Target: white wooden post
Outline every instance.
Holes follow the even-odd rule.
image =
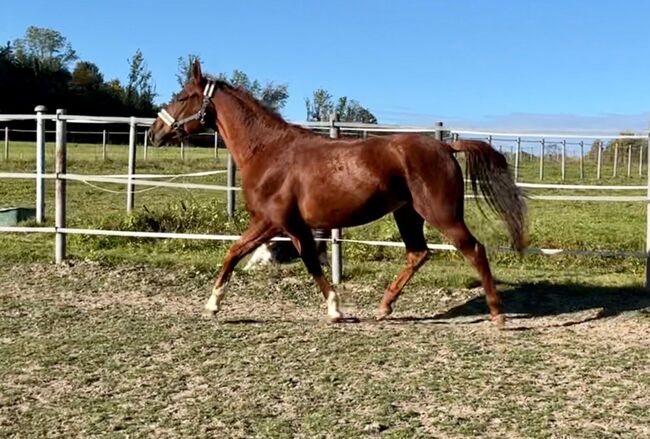
[[[126,209],[127,213],[131,213],[134,207],[134,190],[135,192],[134,178],[136,167],[136,124],[135,117],[131,116],[129,126],[129,146],[128,167],[127,196]]]
[[[102,160],[105,161],[107,157],[107,131],[105,130],[103,130],[102,135]]]
[[[9,157],[9,127],[5,125],[4,132],[4,161],[8,161]]]
[[[562,140],[562,180],[564,180],[564,178],[566,175],[566,140]]]
[[[331,259],[332,283],[336,285],[341,283],[343,267],[341,242],[340,241],[342,234],[342,229],[333,229],[331,232]],[[339,138],[340,132],[340,128],[335,125],[338,120],[338,115],[333,111],[330,116],[330,138],[335,139]],[[436,131],[436,138],[443,136],[442,135],[442,131]]]
[[[443,141],[444,137],[443,124],[443,122],[436,122],[435,127],[436,125],[435,133],[434,135],[436,140],[441,141]],[[332,128],[330,128],[330,137],[332,133]]]
[[[516,144],[515,156],[514,173],[514,179],[516,183],[518,179],[518,178],[520,162],[521,148],[521,137],[517,137]]]
[[[584,177],[584,141],[580,141],[580,179],[583,179]]]
[[[631,173],[632,157],[632,144],[628,145],[628,156],[627,161],[628,159],[627,166],[627,176],[628,178],[631,177]]]
[[[143,148],[143,160],[147,161],[148,145],[148,137],[149,131],[148,129],[144,131]]]
[[[540,151],[539,172],[539,181],[543,180],[544,172],[544,164],[545,144],[545,139],[542,139],[540,145]]]
[[[602,143],[601,141],[597,141],[597,179],[601,178],[602,158]]]
[[[66,235],[60,232],[61,229],[66,227],[66,179],[59,177],[66,174],[66,132],[67,124],[65,120],[61,119],[61,116],[66,114],[66,110],[58,109],[56,113],[57,117],[56,124],[55,174],[56,172],[55,189],[55,261],[58,265],[63,262],[66,256]]]
[[[615,143],[614,146],[614,150],[613,175],[611,176],[615,177],[617,176],[617,172],[618,154],[618,143]]]
[[[44,220],[45,205],[44,194],[44,179],[43,177],[45,165],[45,123],[43,115],[46,110],[45,106],[39,105],[34,110],[37,116],[36,123],[36,220],[40,225]]]
[[[643,168],[643,149],[642,145],[640,145],[639,150],[640,150],[639,155],[639,176],[642,176]]]

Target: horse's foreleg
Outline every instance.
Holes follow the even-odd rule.
[[[224,260],[222,268],[217,278],[211,295],[205,306],[206,310],[215,313],[219,311],[221,306],[221,302],[227,290],[227,284],[236,265],[241,259],[254,250],[260,245],[269,240],[278,234],[279,230],[267,222],[259,221],[251,224],[241,237],[230,248]]]
[[[339,322],[347,319],[340,310],[339,299],[337,293],[323,274],[316,247],[315,241],[309,228],[305,226],[291,231],[287,231],[302,260],[308,271],[313,277],[324,297],[327,304],[327,309],[328,319],[332,322]]]

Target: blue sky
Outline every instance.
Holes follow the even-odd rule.
[[[176,89],[177,58],[193,52],[202,56],[205,70],[213,73],[243,70],[253,78],[289,84],[290,99],[283,113],[288,120],[304,120],[304,100],[317,88],[324,88],[336,96],[347,95],[367,107],[384,123],[429,125],[438,120],[466,127],[515,128],[646,129],[650,120],[650,1],[501,1],[497,0],[451,1],[273,1],[74,1],[70,0],[48,1],[4,0],[0,20],[0,42],[21,37],[29,25],[56,29],[66,36],[81,59],[96,63],[107,79],[126,79],[129,58],[140,47],[153,74],[159,101],[166,101]]]

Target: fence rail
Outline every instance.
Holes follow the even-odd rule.
[[[214,185],[165,181],[156,181],[157,178],[175,178],[179,176],[201,176],[224,172],[220,171],[174,175],[156,174],[136,175],[135,168],[136,128],[140,126],[149,127],[154,119],[129,117],[107,117],[68,115],[61,109],[54,115],[47,115],[41,107],[36,115],[0,115],[0,121],[33,120],[37,122],[37,173],[0,173],[0,178],[15,179],[35,179],[37,187],[37,211],[42,213],[37,222],[42,222],[44,209],[43,186],[44,179],[54,179],[56,183],[55,198],[55,227],[0,227],[0,232],[11,233],[46,233],[55,235],[55,260],[60,263],[65,257],[66,235],[73,234],[174,239],[237,240],[237,235],[222,235],[125,231],[66,228],[66,181],[93,182],[127,185],[127,212],[134,208],[135,185],[145,186],[228,191],[228,214],[234,213],[235,193],[241,189],[235,186],[235,165],[230,161],[227,172],[228,185]],[[123,175],[83,175],[66,173],[66,143],[68,123],[119,123],[129,125],[129,158],[128,173]],[[316,130],[329,130],[330,137],[337,138],[341,130],[364,133],[405,132],[433,133],[437,139],[456,138],[460,135],[477,136],[486,136],[488,141],[509,137],[518,144],[515,150],[515,177],[520,159],[522,138],[540,138],[540,175],[543,173],[545,139],[587,138],[600,139],[643,139],[650,143],[650,135],[646,133],[630,135],[614,135],[603,133],[544,133],[528,132],[508,133],[496,131],[482,131],[446,128],[440,123],[430,127],[410,127],[339,122],[333,117],[329,122],[315,122],[301,123],[304,127]],[[618,191],[647,191],[645,196],[609,196],[605,195],[583,196],[546,195],[529,196],[532,199],[555,201],[613,202],[644,202],[650,207],[650,176],[647,186],[585,185],[572,185],[517,183],[521,187],[535,189]],[[650,288],[650,265],[648,260],[650,253],[650,208],[647,207],[646,252],[625,252],[554,249],[527,249],[528,254],[555,255],[559,254],[582,256],[586,255],[646,257],[646,286]],[[332,270],[334,283],[340,282],[342,271],[341,243],[397,247],[404,245],[399,242],[343,239],[341,231],[335,229],[330,240],[332,247]],[[54,174],[46,174],[43,167],[45,139],[45,121],[56,121],[56,161]],[[442,244],[429,244],[429,248],[437,250],[456,250],[453,246]],[[562,142],[562,174],[564,177],[564,162],[567,142]],[[632,153],[628,152],[628,175],[631,167]],[[5,127],[5,158],[9,132]],[[650,164],[650,153],[645,157]],[[641,154],[639,168],[643,166]],[[509,251],[500,247],[498,251]],[[599,148],[598,160],[601,161]]]

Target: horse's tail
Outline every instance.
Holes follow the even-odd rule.
[[[479,195],[478,188],[492,210],[496,212],[506,224],[514,249],[521,252],[527,245],[527,239],[526,205],[524,196],[509,173],[506,158],[486,142],[477,140],[458,140],[451,145],[454,150],[465,152],[467,167],[467,176],[470,181],[474,194]]]

